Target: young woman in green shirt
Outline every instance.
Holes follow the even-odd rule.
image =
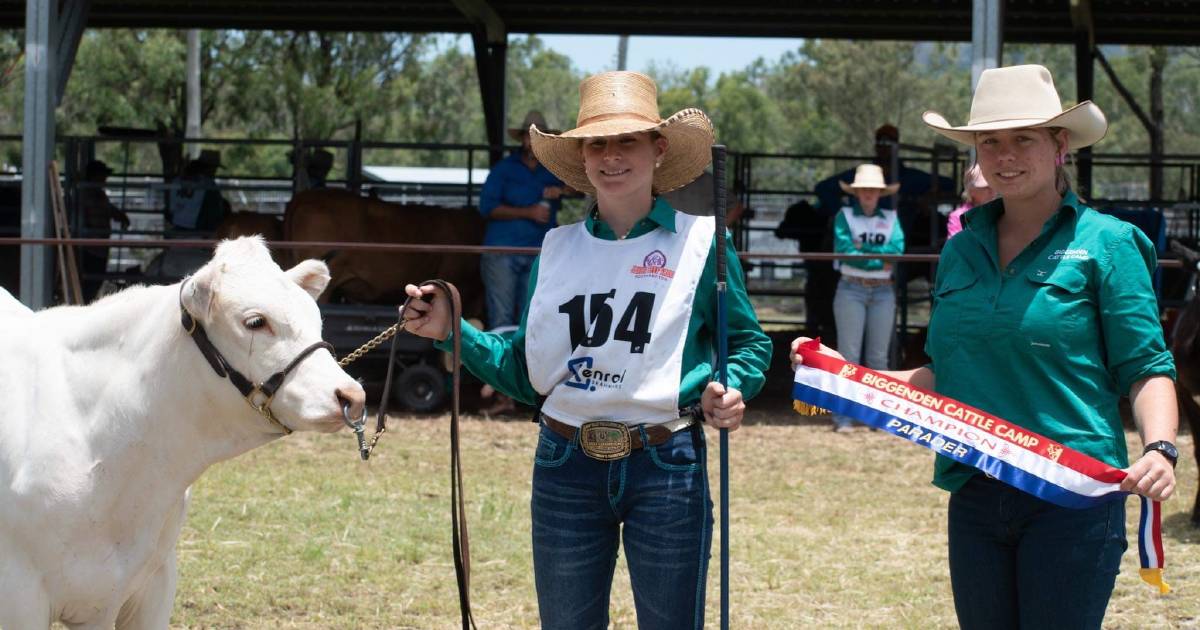
[[[532,147],[540,162],[574,189],[595,194],[597,206],[583,222],[550,230],[531,272],[529,305],[511,339],[462,326],[462,349],[465,366],[498,390],[531,405],[541,399],[539,438],[534,456],[531,507],[534,574],[543,629],[607,629],[611,583],[619,547],[623,541],[640,629],[702,628],[712,520],[703,429],[697,421],[733,430],[740,425],[747,400],[761,389],[772,346],[755,319],[735,252],[728,243],[728,389],[713,380],[712,358],[716,334],[714,229],[713,217],[696,217],[676,211],[659,195],[693,181],[709,163],[713,132],[707,116],[690,108],[661,121],[651,78],[628,71],[591,76],[583,82],[577,128],[556,136],[531,126]],[[450,329],[446,300],[439,296],[430,304],[414,299],[407,316],[410,332],[440,340],[443,348]],[[406,288],[413,297],[434,292],[432,286]]]
[[[947,242],[939,263],[927,347],[931,365],[891,375],[975,406],[1127,471],[1122,489],[1159,501],[1173,494],[1177,416],[1173,362],[1164,342],[1150,275],[1157,263],[1151,242],[1135,227],[1092,210],[1071,190],[1064,164],[1068,152],[1093,144],[1104,136],[1108,125],[1100,109],[1089,100],[1065,111],[1045,67],[1029,65],[988,70],[982,74],[973,100],[969,125],[953,127],[937,113],[926,112],[924,120],[934,131],[975,148],[982,173],[1000,198],[965,213],[962,233]],[[935,464],[934,484],[951,492],[948,521],[950,574],[959,624],[964,628],[1066,627],[1099,628],[1126,546],[1124,501],[1079,510],[1059,507],[1008,486],[969,467],[939,456]],[[1145,451],[1130,465],[1117,402],[1128,394]]]

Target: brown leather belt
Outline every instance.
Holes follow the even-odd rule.
[[[569,440],[574,440],[582,430],[579,442],[583,451],[590,456],[601,461],[610,461],[627,456],[630,451],[663,444],[676,432],[691,427],[696,421],[693,415],[689,415],[661,424],[649,424],[630,426],[615,422],[589,422],[578,428],[562,422],[542,413],[540,416],[543,424],[553,432]],[[599,433],[609,434],[598,439],[592,439]],[[643,430],[647,439],[645,444],[642,439]]]
[[[864,287],[876,287],[893,284],[892,278],[868,278],[844,274],[840,277],[846,281]]]

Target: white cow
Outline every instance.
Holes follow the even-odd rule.
[[[310,259],[284,273],[273,261],[260,238],[245,238],[221,243],[211,261],[179,285],[131,288],[85,307],[58,307],[31,314],[0,289],[0,520],[0,627],[4,630],[44,630],[57,620],[73,628],[167,628],[176,586],[176,545],[184,519],[188,487],[211,465],[278,438],[284,432],[250,407],[230,382],[218,376],[181,323],[181,306],[194,316],[231,367],[258,383],[279,371],[321,337],[321,319],[314,299],[329,282],[327,267]],[[363,410],[364,392],[323,348],[310,354],[289,374],[270,407],[279,421],[290,429],[332,432],[343,426],[343,404],[349,403],[356,418]]]

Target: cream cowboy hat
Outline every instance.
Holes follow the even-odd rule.
[[[510,137],[515,140],[520,141],[523,134],[528,133],[531,125],[535,125],[549,133],[558,133],[558,131],[549,129],[544,116],[540,111],[534,110],[529,110],[521,124],[515,128],[510,128],[506,131]]]
[[[1060,127],[1069,130],[1069,149],[1073,150],[1092,145],[1105,136],[1107,129],[1107,122],[1100,108],[1090,101],[1084,101],[1064,111],[1050,72],[1041,65],[1022,65],[985,70],[981,75],[973,97],[969,122],[964,126],[954,127],[939,113],[927,110],[922,117],[924,122],[937,133],[963,144],[974,145],[976,132],[1041,127]]]
[[[626,133],[657,131],[668,140],[668,147],[660,165],[655,171],[653,187],[656,194],[680,188],[697,178],[711,162],[711,147],[715,139],[712,123],[702,111],[692,108],[681,110],[664,120],[659,117],[656,86],[650,77],[636,72],[619,71],[602,73],[587,78],[580,84],[580,106],[576,128],[559,134],[544,131],[533,125],[530,129],[532,148],[539,162],[573,189],[592,194],[596,191],[584,170],[581,148],[582,139],[614,136]]]
[[[895,183],[890,185],[886,184],[881,167],[874,164],[863,164],[856,167],[854,181],[848,184],[842,181],[838,182],[845,193],[853,195],[857,193],[855,189],[879,189],[883,196],[894,195],[899,189],[901,184]]]

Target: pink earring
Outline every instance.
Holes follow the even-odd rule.
[[[1060,167],[1064,165],[1066,160],[1066,153],[1057,155],[1055,162],[1056,166]]]

